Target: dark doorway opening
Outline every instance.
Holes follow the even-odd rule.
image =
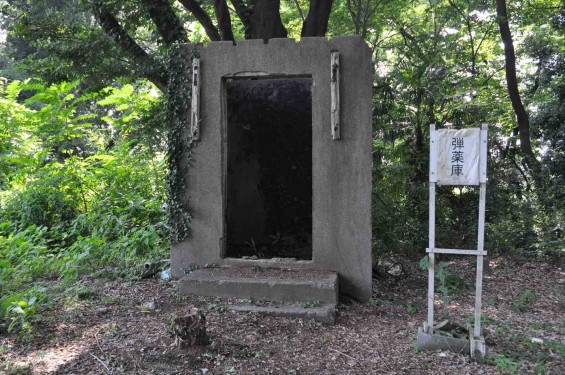
[[[226,228],[225,257],[287,258],[312,260],[312,77],[262,77],[258,78],[234,78],[224,80],[227,108],[227,123]]]

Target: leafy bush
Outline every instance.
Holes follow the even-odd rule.
[[[40,321],[41,317],[38,313],[38,306],[45,300],[46,296],[43,289],[36,288],[32,288],[18,294],[12,294],[4,298],[0,299],[0,316],[8,321],[8,332],[19,331],[20,337],[29,338],[33,328],[33,323]]]
[[[30,226],[24,230],[17,232],[13,232],[6,237],[0,235],[0,290],[4,288],[9,281],[12,287],[31,282],[37,278],[49,276],[56,270],[55,259],[55,255],[52,249],[47,246],[46,238],[47,228],[43,227]]]
[[[70,189],[64,189],[69,186],[64,175],[44,173],[35,180],[27,184],[19,190],[15,190],[7,199],[1,216],[3,221],[9,221],[15,224],[18,229],[24,229],[30,226],[45,227],[50,228],[54,226],[70,222],[75,219],[79,211],[78,205],[80,201],[77,192]]]
[[[84,95],[78,92],[76,84],[43,85],[38,83],[15,83],[5,91],[0,91],[0,111],[17,120],[20,127],[14,127],[12,123],[0,122],[0,145],[14,155],[7,164],[0,164],[0,170],[7,179],[0,181],[5,188],[0,194],[0,289],[2,294],[0,319],[6,320],[10,330],[30,334],[38,306],[49,295],[29,286],[42,279],[61,278],[67,286],[64,290],[71,291],[82,273],[105,269],[116,275],[130,276],[129,271],[141,263],[166,257],[169,237],[165,204],[165,166],[164,143],[155,123],[159,99],[151,93],[151,88],[140,83],[136,92],[131,85],[104,90],[100,93]],[[22,104],[17,102],[22,89],[31,90],[31,97]],[[152,138],[146,143],[140,142],[145,136]],[[154,130],[141,131],[146,124]]]

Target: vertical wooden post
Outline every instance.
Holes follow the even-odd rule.
[[[433,334],[434,316],[435,288],[435,255],[433,251],[435,248],[435,211],[436,207],[435,203],[437,174],[437,165],[438,149],[437,134],[434,123],[430,127],[430,155],[429,178],[429,242],[428,247],[430,251],[428,254],[429,261],[428,274],[428,315],[427,317],[428,333]]]
[[[198,141],[200,138],[200,60],[197,56],[193,59],[192,70],[192,89],[191,112],[191,135],[193,141]]]
[[[339,51],[331,51],[331,56],[331,120],[330,118],[332,139],[336,140],[340,139],[341,135],[340,126],[340,103],[339,76],[340,66]]]
[[[435,254],[431,252],[427,254],[429,259],[428,278],[428,314],[427,318],[428,322],[428,332],[433,334],[434,313],[435,291]],[[436,182],[430,182],[429,191],[429,198],[430,202],[429,209],[429,249],[433,251],[435,244],[435,194]]]
[[[478,229],[478,236],[477,249],[479,253],[477,257],[476,274],[476,287],[475,310],[475,321],[473,333],[475,338],[479,338],[481,335],[481,320],[482,298],[483,267],[484,257],[484,241],[485,219],[486,195],[486,170],[487,148],[487,137],[488,125],[483,124],[480,131],[479,170],[480,193],[479,202]]]

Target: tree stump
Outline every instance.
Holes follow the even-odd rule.
[[[208,345],[209,341],[206,331],[206,318],[198,308],[191,308],[187,314],[177,314],[173,320],[172,329],[175,340],[175,343],[178,348],[186,348],[194,346],[201,346]]]

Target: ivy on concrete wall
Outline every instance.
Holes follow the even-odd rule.
[[[188,207],[188,199],[185,194],[186,180],[191,158],[192,139],[189,131],[190,125],[191,89],[192,59],[197,56],[197,46],[190,48],[185,48],[181,46],[177,46],[172,49],[170,59],[167,110],[169,124],[168,157],[169,171],[167,176],[169,219],[171,231],[171,243],[182,242],[190,233],[189,224],[191,218]]]

